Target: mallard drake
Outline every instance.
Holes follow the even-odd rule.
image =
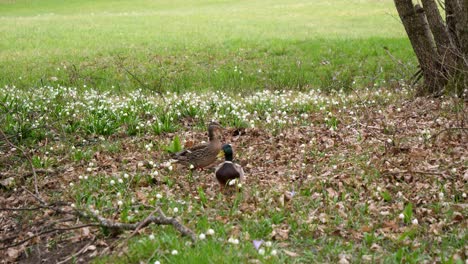
[[[222,150],[224,153],[225,161],[217,166],[215,171],[216,179],[218,180],[221,189],[230,181],[234,179],[239,179],[239,181],[242,181],[244,177],[244,172],[241,165],[237,164],[233,162],[233,152],[231,144],[226,144],[222,146]]]
[[[187,165],[192,165],[196,168],[201,168],[206,167],[210,165],[215,162],[218,154],[221,150],[222,145],[220,139],[220,133],[223,128],[219,123],[215,122],[211,122],[208,127],[209,142],[204,144],[197,145],[174,154],[173,157],[175,159],[180,163]]]

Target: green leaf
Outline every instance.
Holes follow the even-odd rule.
[[[406,223],[410,223],[412,218],[413,212],[412,208],[412,204],[410,203],[408,203],[405,207],[403,212],[404,216],[404,222]]]
[[[169,153],[174,153],[178,152],[182,150],[182,146],[179,137],[176,135],[170,145],[166,147],[166,151],[171,152]]]

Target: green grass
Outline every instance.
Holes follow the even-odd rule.
[[[467,236],[459,217],[467,212],[455,205],[467,203],[461,183],[463,165],[459,161],[464,154],[458,150],[449,155],[443,147],[454,143],[434,143],[430,136],[447,127],[445,121],[433,123],[440,118],[458,116],[465,105],[447,98],[427,105],[440,107],[413,126],[415,109],[395,110],[406,107],[411,91],[403,80],[417,67],[412,51],[391,0],[308,1],[304,0],[194,1],[61,1],[57,0],[25,1],[0,0],[0,127],[9,139],[30,154],[32,166],[38,169],[41,198],[68,202],[83,210],[98,210],[100,215],[120,222],[133,223],[147,217],[157,205],[169,216],[175,216],[198,235],[208,234],[194,245],[170,226],[147,226],[112,254],[94,259],[94,263],[155,263],[207,263],[336,263],[345,255],[350,262],[419,263],[423,261],[457,263],[456,257],[463,254]],[[211,172],[194,172],[166,165],[169,155],[191,141],[197,143],[206,138],[206,124],[214,118],[227,128],[224,140],[232,141],[238,159],[246,163],[247,179],[239,193],[221,195]],[[392,176],[386,166],[400,166],[401,171],[424,163],[406,156],[404,143],[429,152],[439,174],[454,177],[450,184],[432,175],[407,182]],[[30,165],[19,152],[0,139],[0,169],[8,175],[27,171]],[[20,185],[32,190],[33,178],[24,176],[0,190],[9,199],[22,201]],[[41,219],[40,211],[15,216],[19,223]],[[92,230],[98,239],[107,241],[112,233],[102,228]],[[252,246],[252,240],[272,241],[270,246],[263,244],[264,256]],[[271,232],[288,228],[288,238],[273,239]],[[62,243],[57,236],[49,239],[51,252],[56,249],[52,243]],[[142,85],[127,70],[153,90],[139,89]],[[296,194],[290,201],[285,198],[292,190]],[[400,62],[393,61],[386,49]],[[213,228],[214,236],[206,233]],[[414,190],[424,187],[420,194]]]
[[[426,124],[442,116],[456,115],[461,109],[450,99],[433,103],[443,107],[413,127],[411,133],[393,132],[376,128],[383,120],[391,125],[402,121],[395,117],[395,108],[403,108],[410,93],[407,89],[363,89],[358,93],[333,92],[261,91],[247,96],[229,95],[225,93],[166,93],[165,101],[157,95],[140,91],[118,94],[62,87],[42,87],[32,90],[10,88],[0,88],[0,126],[13,143],[30,150],[33,167],[48,170],[74,168],[62,174],[39,175],[40,192],[51,200],[66,201],[83,210],[98,210],[101,216],[117,221],[132,223],[144,219],[157,205],[169,216],[175,216],[198,235],[213,229],[215,233],[193,244],[170,226],[149,226],[112,254],[93,259],[95,263],[135,263],[158,260],[162,263],[203,263],[246,263],[256,259],[263,263],[337,263],[343,253],[350,262],[419,263],[425,260],[457,263],[454,259],[465,248],[466,234],[459,219],[467,211],[456,206],[466,201],[464,188],[447,188],[443,178],[419,177],[416,182],[395,180],[382,167],[386,160],[406,159],[405,152],[386,154],[387,139],[392,138],[397,142],[406,142],[418,149],[429,148],[441,161],[438,165],[443,174],[453,175],[455,186],[460,186],[463,164],[455,172],[451,168],[462,152],[449,153],[438,144],[432,147],[418,137],[435,134],[437,129]],[[228,129],[223,133],[227,141],[233,140],[237,159],[246,162],[247,179],[239,193],[223,195],[219,193],[211,171],[191,172],[179,166],[166,165],[170,152],[180,149],[182,142],[205,140],[205,124],[212,119],[218,120]],[[29,166],[27,160],[14,158],[15,152],[4,142],[0,140],[0,150],[11,157],[2,169],[19,173]],[[271,232],[285,228],[289,229],[287,239],[274,241]],[[263,244],[264,256],[253,247],[252,240],[272,241],[270,248]],[[111,238],[109,230],[99,228],[94,233],[100,240]],[[23,181],[20,176],[11,188],[33,185],[31,177]],[[63,187],[48,190],[47,183],[51,177]],[[295,196],[288,202],[283,194],[295,190]],[[237,129],[244,132],[235,142],[232,136]],[[13,196],[20,192],[2,189],[6,196]],[[415,193],[414,186],[433,186]],[[368,135],[366,139],[356,135],[356,130]],[[229,242],[230,238],[239,239],[239,244]],[[405,111],[421,111],[409,106]],[[370,113],[381,114],[371,119]],[[421,198],[428,203],[418,205]],[[372,122],[367,131],[365,122]],[[440,198],[440,192],[445,193],[445,198]],[[379,133],[370,138],[369,133]],[[419,224],[412,224],[418,218]]]
[[[80,87],[85,85],[104,90],[130,90],[142,86],[123,69],[128,69],[149,86],[156,89],[177,91],[196,90],[224,90],[247,91],[263,89],[307,89],[311,88],[332,89],[351,89],[354,81],[359,86],[380,85],[403,78],[411,72],[395,62],[385,53],[384,46],[410,70],[414,69],[414,59],[411,48],[398,19],[392,1],[336,1],[331,4],[327,1],[205,1],[66,1],[41,1],[0,1],[0,33],[2,37],[0,44],[0,85],[15,85],[20,88],[57,83],[62,85]]]

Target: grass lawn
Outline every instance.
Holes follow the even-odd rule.
[[[265,89],[307,89],[311,87],[326,89],[351,89],[353,85],[369,87],[401,79],[408,76],[415,68],[412,50],[397,17],[392,1],[271,1],[101,1],[45,1],[0,1],[0,32],[2,36],[0,43],[0,85],[13,84],[21,88],[29,88],[33,85],[59,84],[71,87],[91,86],[103,90],[132,90],[142,85],[127,73],[126,69],[145,82],[149,88],[175,91],[198,90],[223,90],[248,91]],[[383,47],[388,49],[399,62],[395,61],[388,56]]]
[[[61,1],[57,0],[27,1],[0,0],[0,193],[0,254],[7,261],[29,262],[160,263],[464,263],[467,257],[466,196],[468,138],[464,128],[467,102],[451,97],[413,99],[411,87],[403,81],[416,70],[415,59],[391,0],[316,1],[294,0],[207,1]],[[206,126],[210,120],[218,120],[225,128],[221,139],[234,145],[235,157],[246,171],[246,180],[221,194],[212,169],[197,172],[170,162],[169,151],[207,141]],[[136,223],[146,218],[158,208],[194,232],[196,241],[182,235],[172,226],[148,225],[133,234],[95,225],[98,216],[121,223]]]

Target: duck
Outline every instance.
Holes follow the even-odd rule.
[[[232,180],[237,179],[242,182],[244,178],[244,172],[242,166],[233,162],[233,150],[231,144],[224,144],[222,147],[222,152],[224,152],[225,161],[218,165],[215,170],[215,175],[217,180],[220,185],[220,189],[222,190],[224,186]]]
[[[218,122],[212,121],[208,126],[208,130],[209,142],[207,143],[197,145],[187,149],[181,151],[174,154],[173,157],[177,162],[186,165],[191,165],[196,169],[202,169],[214,163],[217,159],[217,157],[221,150],[222,144],[220,140],[221,132],[223,128]]]

